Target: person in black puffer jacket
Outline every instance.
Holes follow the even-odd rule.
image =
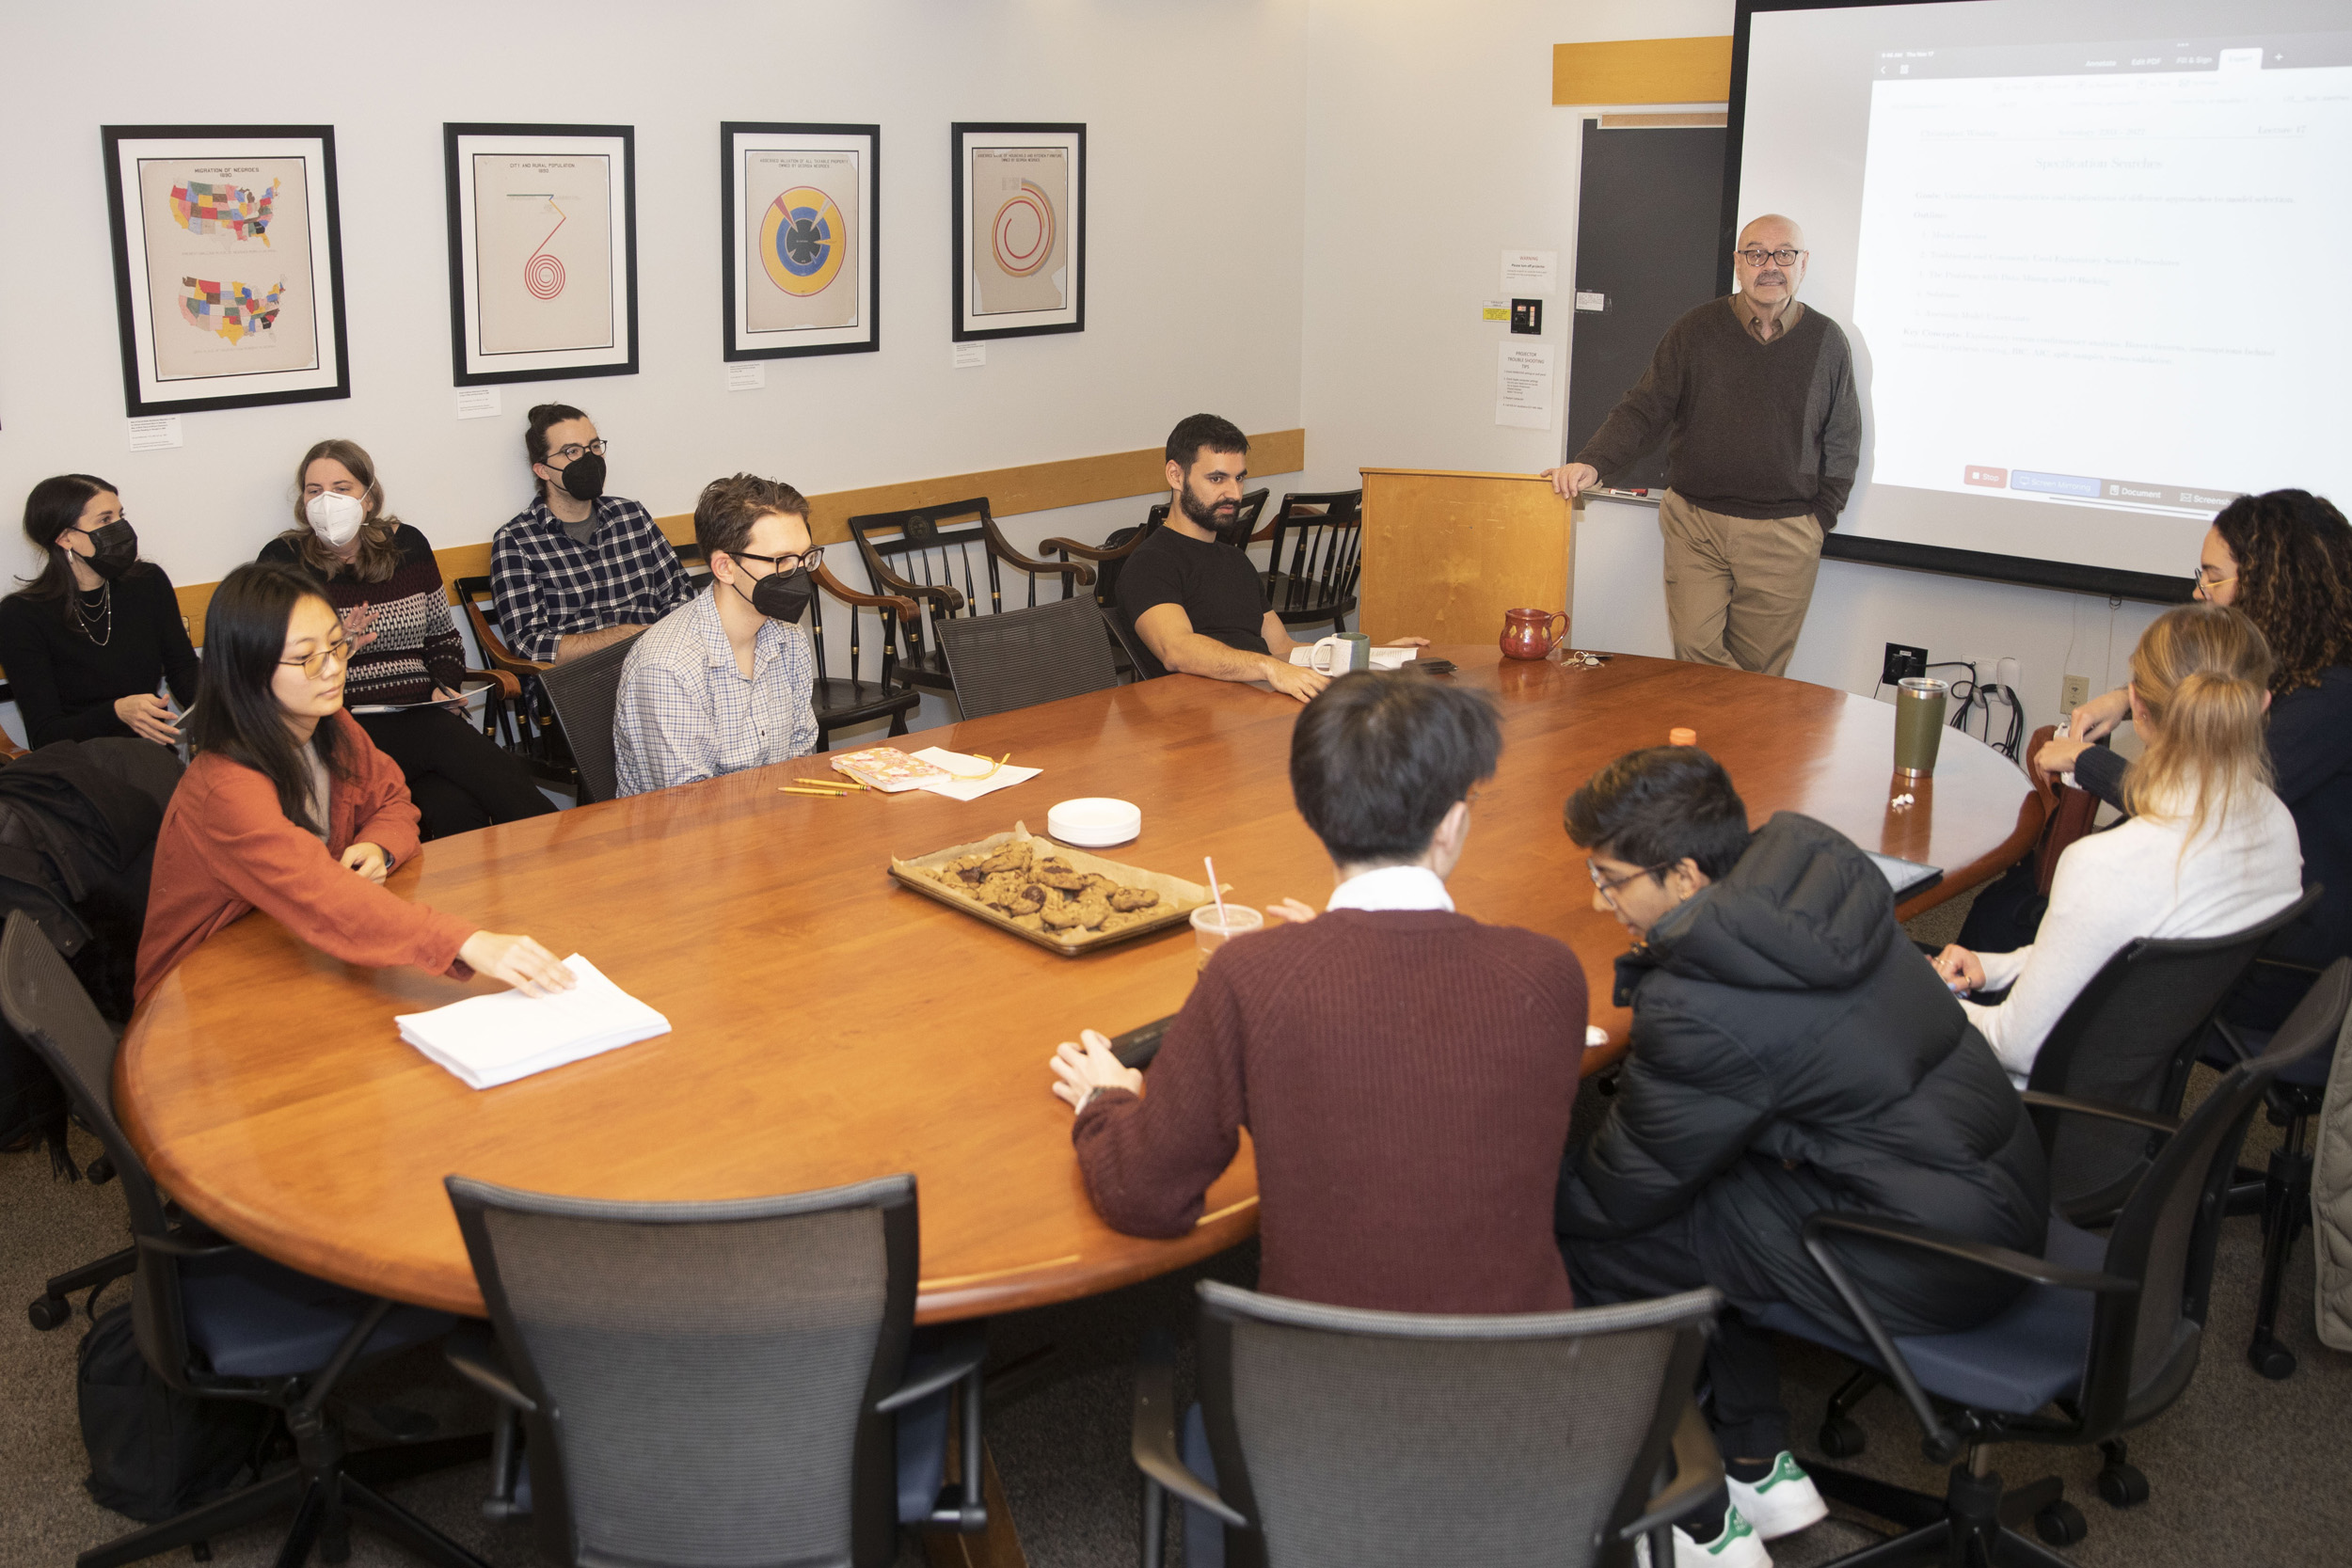
[[[1821,1209],[1886,1215],[2035,1255],[2044,1243],[2048,1194],[2043,1154],[2018,1094],[1944,983],[1896,922],[1887,879],[1851,841],[1819,821],[1783,812],[1751,834],[1744,807],[1720,764],[1693,747],[1629,752],[1586,782],[1565,807],[1568,836],[1587,853],[1597,900],[1637,938],[1617,964],[1616,1000],[1634,1013],[1622,1083],[1604,1122],[1563,1164],[1555,1224],[1580,1305],[1643,1299],[1711,1284],[1731,1303],[1708,1358],[1713,1426],[1734,1481],[1732,1499],[1759,1535],[1781,1535],[1820,1517],[1819,1497],[1791,1458],[1772,1343],[1739,1316],[1781,1302],[1861,1338],[1801,1241],[1804,1220]],[[1855,1244],[1844,1255],[1863,1292],[1897,1335],[1972,1327],[2007,1306],[2019,1283],[1956,1260]]]

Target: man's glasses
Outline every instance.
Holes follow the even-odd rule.
[[[802,555],[768,556],[739,552],[727,552],[734,560],[760,562],[771,564],[778,573],[787,573],[803,568],[814,569],[821,560],[822,546],[817,546]]]
[[[561,458],[567,465],[587,454],[602,456],[608,449],[608,443],[601,437],[585,445],[570,444],[553,450],[549,454],[550,459]]]
[[[347,666],[356,648],[348,638],[340,637],[303,657],[279,659],[278,664],[289,666],[300,666],[307,677],[314,680],[325,678],[330,664],[339,668]]]
[[[1772,250],[1756,248],[1742,249],[1738,252],[1740,259],[1753,268],[1761,268],[1769,262],[1783,267],[1790,266],[1801,257],[1809,253],[1795,247],[1785,246]]]
[[[1588,859],[1587,863],[1588,875],[1596,890],[1613,910],[1615,906],[1614,891],[1644,876],[1652,875],[1666,868],[1674,862],[1660,863],[1656,865],[1639,868],[1621,877],[1613,879],[1605,878],[1597,865]]]

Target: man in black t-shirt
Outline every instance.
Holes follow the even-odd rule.
[[[1303,703],[1312,699],[1330,678],[1289,660],[1295,643],[1278,616],[1269,610],[1259,569],[1241,546],[1240,505],[1247,470],[1248,439],[1238,427],[1216,416],[1197,413],[1178,423],[1166,447],[1166,470],[1172,495],[1168,523],[1140,545],[1120,571],[1117,594],[1120,612],[1134,627],[1146,651],[1168,671],[1234,682],[1263,682]],[[1425,639],[1408,638],[1395,645],[1425,645]]]

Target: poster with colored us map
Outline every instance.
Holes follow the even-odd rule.
[[[617,326],[612,258],[614,178],[611,156],[586,153],[533,154],[485,151],[471,158],[478,351],[483,356],[603,349],[615,344]]]
[[[1069,303],[1071,152],[1059,147],[972,149],[969,190],[971,314],[977,317],[1063,309]]]
[[[858,324],[860,156],[855,150],[753,149],[742,152],[740,233],[744,245],[745,309],[748,327],[755,332],[853,326]]]
[[[136,160],[136,188],[146,288],[146,311],[156,384],[317,370],[322,362],[312,250],[315,236],[305,158],[267,156],[212,160],[150,156]]]

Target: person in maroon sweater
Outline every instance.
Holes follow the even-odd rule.
[[[1565,1309],[1573,1300],[1552,1229],[1552,1198],[1580,1075],[1587,1011],[1586,981],[1575,955],[1552,937],[1479,923],[1454,911],[1443,882],[1468,840],[1474,785],[1494,772],[1502,740],[1492,706],[1480,695],[1414,673],[1364,672],[1338,679],[1305,707],[1294,732],[1290,771],[1297,808],[1329,852],[1339,885],[1325,914],[1232,942],[1211,959],[1145,1077],[1120,1065],[1097,1031],[1058,1048],[1054,1090],[1077,1108],[1073,1135],[1089,1197],[1107,1224],[1133,1235],[1182,1236],[1200,1219],[1208,1185],[1231,1164],[1244,1125],[1255,1143],[1265,1292],[1343,1307],[1431,1313],[1518,1313]]]

